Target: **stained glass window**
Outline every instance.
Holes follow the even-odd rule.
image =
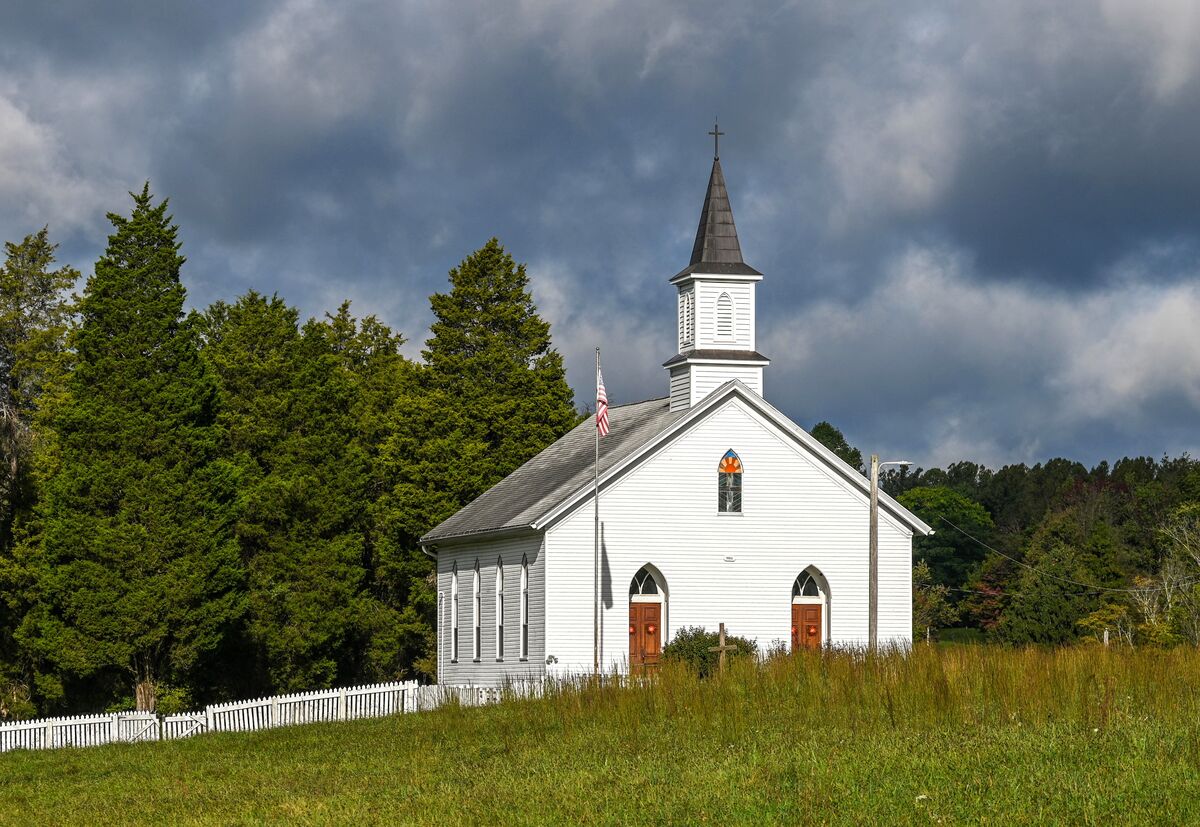
[[[718,487],[719,498],[718,505],[719,512],[740,513],[742,509],[742,465],[740,459],[733,450],[728,450],[719,462]]]

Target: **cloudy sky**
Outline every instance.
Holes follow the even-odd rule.
[[[367,2],[307,0],[187,3],[6,0],[0,37],[0,238],[13,241],[47,223],[64,259],[88,273],[106,238],[106,210],[128,212],[128,192],[146,180],[171,201],[189,259],[184,278],[195,307],[258,288],[318,315],[346,298],[406,333],[414,356],[428,333],[428,294],[444,288],[447,270],[495,234],[530,270],[534,292],[582,401],[591,396],[591,348],[603,346],[610,398],[617,404],[666,393],[663,361],[674,352],[674,294],[666,280],[687,264],[711,160],[710,123],[721,116],[723,163],[746,260],[760,270],[759,349],[774,359],[766,374],[767,397],[805,427],[829,418],[860,448],[931,464],[971,457],[994,466],[1064,455],[1089,463],[1129,454],[1200,453],[1200,6],[1190,0],[1007,0],[1003,3],[685,2]]]

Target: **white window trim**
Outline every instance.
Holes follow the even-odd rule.
[[[498,558],[496,568],[495,594],[496,600],[496,662],[502,662],[504,658],[504,571],[502,559]]]
[[[451,575],[451,663],[457,663],[459,656],[459,582],[457,564],[453,564]]]
[[[529,653],[528,638],[529,616],[529,574],[527,558],[523,557],[521,567],[521,633],[519,657],[520,661],[527,661]]]
[[[692,288],[679,293],[679,348],[681,352],[695,343],[695,289]]]
[[[734,454],[741,466],[740,478],[740,493],[739,510],[733,511],[721,510],[721,498],[720,481],[721,471],[718,472],[718,500],[716,514],[720,517],[741,517],[745,514],[746,488],[745,465],[740,456],[735,450]]]
[[[473,573],[473,630],[472,649],[474,662],[479,662],[481,658],[481,587],[479,565],[477,560]]]
[[[717,341],[728,342],[736,340],[736,305],[732,296],[728,291],[723,291],[718,295],[715,305],[715,316],[714,335]],[[729,329],[727,333],[723,333],[721,329],[722,323],[722,299],[728,301],[728,325]]]

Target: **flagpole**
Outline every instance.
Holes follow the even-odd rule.
[[[598,676],[600,669],[599,614],[600,531],[599,502],[599,441],[600,437],[599,408],[600,356],[600,348],[596,346],[595,359],[597,414],[595,425],[594,499],[594,671]]]

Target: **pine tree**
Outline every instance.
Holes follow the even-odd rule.
[[[810,434],[827,448],[852,467],[861,472],[863,471],[863,460],[861,451],[848,443],[840,430],[827,421],[822,421],[812,427]]]
[[[21,573],[12,555],[14,536],[20,522],[27,518],[37,496],[34,481],[35,433],[42,398],[55,378],[61,375],[66,359],[65,341],[69,320],[67,291],[80,275],[71,267],[53,268],[57,246],[50,242],[47,227],[16,243],[5,243],[6,259],[0,270],[0,718],[31,715],[35,711],[29,701],[31,675],[14,638],[15,626],[24,610]]]
[[[46,386],[62,370],[69,316],[66,292],[80,275],[71,267],[52,268],[57,246],[49,241],[48,229],[44,228],[27,236],[19,244],[5,243],[6,261],[0,269],[0,555],[9,548],[11,524],[17,510],[30,504],[31,497],[29,467],[32,445],[33,419]]]
[[[464,437],[483,446],[487,466],[479,470],[480,493],[508,474],[578,422],[560,354],[551,348],[550,325],[539,316],[528,288],[525,265],[517,265],[495,237],[450,272],[451,292],[430,297],[435,318],[424,354],[428,364],[429,385],[457,410]]]
[[[205,353],[220,379],[227,404],[221,418],[229,438],[229,451],[244,470],[237,535],[249,572],[248,632],[258,663],[266,670],[266,689],[284,691],[317,688],[359,678],[371,622],[381,608],[371,593],[367,559],[370,465],[368,452],[358,437],[359,370],[370,360],[398,354],[399,339],[371,328],[376,350],[364,345],[346,304],[334,316],[299,327],[297,312],[277,297],[268,299],[252,291],[231,306],[219,303],[208,312]]]
[[[82,322],[72,338],[77,361],[49,418],[57,434],[57,456],[47,475],[43,498],[37,507],[35,533],[21,549],[33,603],[18,632],[22,643],[52,671],[39,685],[46,696],[60,691],[59,683],[93,692],[86,703],[120,699],[122,684],[132,688],[139,709],[154,709],[159,690],[170,685],[186,688],[190,676],[218,646],[242,612],[243,573],[230,522],[237,483],[235,468],[219,458],[218,387],[199,354],[196,325],[182,314],[185,292],[179,278],[183,259],[166,200],[154,206],[148,183],[134,198],[131,216],[108,215],[115,229],[77,308]]]
[[[529,291],[527,274],[494,238],[449,272],[451,291],[430,297],[435,319],[424,352],[426,363],[396,396],[390,410],[388,436],[376,461],[377,476],[385,492],[374,506],[380,584],[402,615],[393,650],[401,662],[416,659],[423,674],[433,674],[432,642],[436,601],[431,579],[432,565],[416,544],[420,536],[507,475],[579,422],[560,355],[552,348],[549,323],[540,318]]]

